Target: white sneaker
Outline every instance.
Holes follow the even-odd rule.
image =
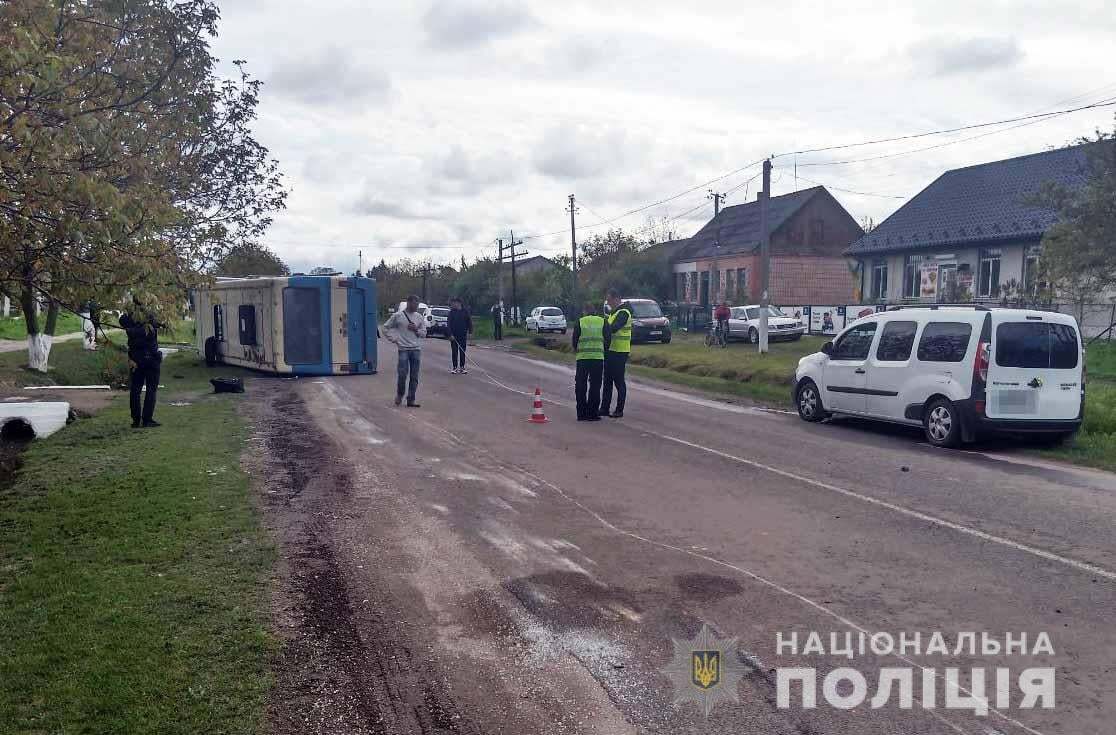
[[[468,373],[467,369],[463,368],[460,368],[459,370],[459,374],[466,374]]]
[[[459,371],[459,369],[457,368],[451,368],[450,373],[453,374],[457,374]]]

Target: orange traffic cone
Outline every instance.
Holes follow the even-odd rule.
[[[533,411],[531,417],[529,418],[529,422],[537,424],[547,423],[548,419],[543,411],[541,388],[537,387],[534,398]]]

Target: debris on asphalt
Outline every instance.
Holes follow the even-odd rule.
[[[239,378],[220,377],[211,379],[210,382],[214,387],[214,393],[245,393],[243,379]]]

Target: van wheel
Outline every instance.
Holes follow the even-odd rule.
[[[961,439],[960,417],[952,403],[945,399],[937,399],[928,406],[923,419],[925,435],[929,443],[934,446],[952,448],[959,446]]]
[[[801,382],[796,392],[796,406],[801,419],[808,422],[818,422],[830,416],[824,409],[818,388],[812,380],[807,379]]]

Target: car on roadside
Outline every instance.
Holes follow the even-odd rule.
[[[651,299],[632,298],[622,300],[632,313],[632,343],[643,343],[657,341],[666,344],[670,342],[672,337],[670,321],[663,313],[658,303]]]
[[[1013,433],[1037,435],[1053,442],[1072,436],[1082,425],[1085,397],[1085,370],[1083,346],[1077,322],[1072,316],[1046,311],[983,307],[928,307],[895,308],[856,320],[815,353],[800,359],[792,392],[800,418],[813,423],[833,415],[855,416],[922,427],[930,445],[953,448],[991,434]]]
[[[551,306],[540,306],[533,309],[525,320],[525,327],[528,332],[535,331],[538,335],[547,332],[558,332],[565,334],[568,328],[566,317],[560,308]]]
[[[427,311],[426,315],[427,325],[427,336],[430,337],[439,335],[448,338],[449,334],[448,321],[450,310],[449,306],[430,306]]]
[[[729,331],[727,337],[730,341],[734,339],[747,341],[754,344],[759,342],[762,307],[758,305],[730,307],[731,315],[728,323]],[[807,330],[806,324],[800,319],[787,315],[775,306],[768,306],[768,341],[792,341],[799,340]]]

